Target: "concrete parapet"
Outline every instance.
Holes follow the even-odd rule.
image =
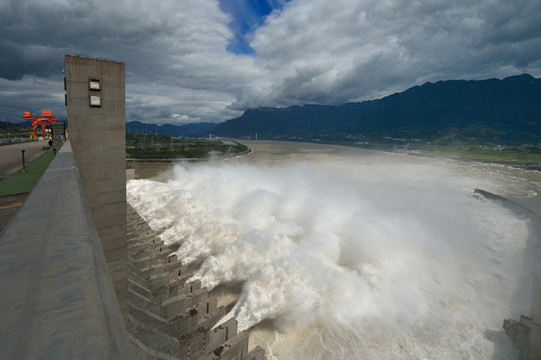
[[[192,309],[176,316],[170,320],[171,328],[171,335],[179,339],[183,339],[187,337],[191,333],[198,328],[198,314],[196,310]]]
[[[535,266],[532,296],[531,317],[522,315],[519,322],[509,319],[505,319],[503,323],[503,327],[506,333],[511,339],[520,352],[520,360],[526,360],[541,359],[541,262],[538,261]],[[534,250],[537,258],[541,258],[541,217],[536,213],[516,202],[480,189],[476,189],[475,193],[480,194],[489,199],[500,202],[507,208],[522,216],[528,217],[538,233],[537,245]]]
[[[130,249],[130,257],[136,261],[146,258],[151,258],[157,261],[162,261],[171,255],[175,251],[161,243],[155,243],[153,244],[140,244]]]
[[[140,270],[143,277],[148,279],[152,276],[165,273],[170,274],[174,274],[174,276],[179,276],[187,271],[188,269],[187,267],[182,265],[180,261],[176,261],[170,262],[171,257],[164,259],[158,259],[156,264],[151,265]]]
[[[233,337],[237,334],[237,321],[233,318],[215,328],[211,330],[210,335],[210,348],[216,348],[221,344],[227,341]]]
[[[209,334],[208,329],[204,328],[198,328],[186,336],[180,339],[181,348],[180,359],[209,359],[209,347],[208,349]]]
[[[139,273],[141,273],[141,269],[143,269],[156,264],[160,260],[147,253],[141,252],[136,249],[131,249],[130,248],[128,257],[129,257],[132,264],[137,268]]]
[[[200,288],[200,282],[187,282],[190,274],[186,274],[175,278],[167,284],[153,289],[153,294],[154,298],[157,303],[162,304],[164,300],[183,294],[187,294],[192,292]],[[164,279],[171,278],[166,275]]]
[[[198,326],[209,328],[210,329],[214,327],[226,314],[226,310],[224,306],[220,306],[220,307],[216,309],[211,311],[207,314],[204,315],[200,317]]]
[[[2,321],[0,328],[0,359],[52,358],[57,359],[78,359],[91,358],[114,359],[133,359],[133,353],[104,255],[99,236],[96,230],[71,148],[71,144],[68,140],[59,151],[14,219],[6,229],[0,241],[0,281],[4,295],[0,297],[0,317]]]
[[[152,276],[148,279],[147,280],[153,289],[161,288],[162,287],[166,286],[170,286],[170,284],[180,278],[182,282],[183,281],[187,281],[187,277],[182,275],[180,277],[173,273],[166,273],[164,274],[156,274]]]
[[[152,250],[153,253],[156,258],[166,258],[170,256],[174,251],[174,250],[165,246],[159,246]]]
[[[183,312],[187,309],[191,307],[198,302],[208,297],[208,291],[205,289],[200,289],[191,293],[178,295],[170,298],[162,302],[162,316],[167,319],[171,319],[178,314]]]
[[[200,320],[204,315],[207,315],[213,313],[217,308],[217,299],[214,297],[210,297],[208,298],[202,302],[195,304],[192,308],[197,310],[198,311],[200,315],[199,316]]]
[[[130,254],[133,259],[136,260],[147,257],[151,257],[157,260],[154,255],[156,252],[160,252],[164,251],[159,249],[164,247],[163,243],[159,241],[151,241],[145,242],[141,240],[135,245],[130,244]]]
[[[513,342],[518,349],[528,349],[529,347],[531,330],[532,326],[532,319],[522,316],[521,317],[520,322],[510,319],[504,320],[503,326],[507,335]],[[522,350],[520,353],[520,360],[528,360],[527,351]]]
[[[182,273],[183,272],[180,273],[171,281],[170,286],[171,289],[176,288],[179,290],[188,287],[190,288],[190,292],[192,292],[197,289],[201,288],[201,284],[199,280],[192,281],[187,283],[185,279],[188,279],[193,276],[193,272],[188,269],[186,272]],[[172,290],[171,294],[175,296],[176,292]]]
[[[249,341],[248,332],[244,331],[239,334],[226,341],[212,351],[210,359],[229,360],[241,360],[244,355],[248,354],[248,339]]]

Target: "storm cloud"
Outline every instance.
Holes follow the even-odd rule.
[[[211,0],[163,0],[156,2],[141,0],[93,1],[71,0],[4,0],[0,4],[0,120],[18,120],[23,112],[50,109],[60,116],[65,116],[62,75],[64,53],[122,61],[126,64],[127,119],[158,123],[219,122],[238,116],[247,108],[311,103],[332,104],[376,98],[428,81],[501,77],[527,72],[536,77],[541,76],[541,1],[521,1],[485,0],[476,2],[464,1],[421,0],[412,2],[363,0],[323,0],[257,1],[255,6],[247,1]]]

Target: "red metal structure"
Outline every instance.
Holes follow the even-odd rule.
[[[52,111],[46,110],[42,110],[42,116],[38,117],[32,116],[31,112],[25,111],[22,118],[25,120],[31,120],[32,122],[33,134],[30,135],[31,138],[35,138],[38,136],[36,135],[37,129],[37,125],[41,125],[42,133],[42,137],[45,137],[45,130],[47,124],[55,123],[59,118],[53,116]]]

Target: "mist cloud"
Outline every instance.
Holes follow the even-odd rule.
[[[312,161],[284,162],[275,165],[222,163],[213,165],[176,166],[174,178],[164,184],[149,180],[129,181],[128,200],[161,235],[166,243],[180,243],[177,255],[184,263],[203,262],[194,277],[210,290],[218,285],[243,284],[240,297],[230,314],[238,320],[240,329],[247,329],[265,320],[272,320],[275,327],[285,334],[303,329],[301,338],[309,338],[321,331],[333,332],[338,347],[350,353],[376,357],[384,350],[397,352],[393,358],[450,358],[459,354],[475,354],[482,358],[488,357],[495,345],[479,334],[490,331],[505,340],[500,322],[507,316],[516,317],[522,311],[529,311],[529,297],[516,298],[518,287],[528,292],[528,275],[518,263],[530,264],[533,259],[525,260],[523,252],[530,234],[527,222],[495,204],[472,196],[474,186],[492,189],[509,186],[519,188],[523,185],[514,178],[498,177],[498,170],[488,177],[462,166],[379,155],[374,158],[316,158]],[[354,334],[351,343],[344,343],[346,334]],[[462,335],[471,340],[467,344],[457,341]],[[400,338],[402,345],[392,344],[394,338]],[[377,350],[365,344],[378,344]]]

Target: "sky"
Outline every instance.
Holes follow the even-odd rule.
[[[65,119],[63,78],[64,54],[70,54],[124,62],[126,74],[126,120],[160,124],[219,122],[240,116],[245,109],[269,106],[278,107],[307,104],[331,104],[376,99],[429,81],[498,78],[525,73],[541,78],[541,0],[414,0],[406,2],[398,0],[107,0],[0,0],[0,121],[19,122],[24,110],[39,114],[44,108]]]

